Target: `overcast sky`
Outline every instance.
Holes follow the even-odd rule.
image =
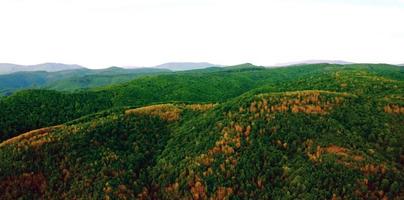
[[[404,0],[185,0],[0,0],[0,62],[23,64],[35,64],[45,62],[75,63],[94,68],[113,66],[147,66],[174,61],[202,61],[228,65],[249,62],[260,65],[264,65],[313,59],[346,60],[356,62],[371,62],[404,63]]]

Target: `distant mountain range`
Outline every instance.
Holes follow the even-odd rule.
[[[0,95],[9,95],[18,90],[32,88],[43,88],[64,91],[73,91],[73,90],[89,88],[125,82],[141,76],[147,75],[167,73],[172,73],[172,71],[183,71],[209,68],[217,65],[205,62],[172,62],[150,67],[129,67],[123,68],[115,66],[103,69],[91,69],[78,65],[55,63],[46,63],[34,65],[22,65],[7,63],[0,63]]]
[[[305,60],[303,61],[294,62],[280,63],[276,64],[275,66],[287,66],[296,65],[313,64],[327,63],[330,64],[338,64],[343,65],[350,64],[354,64],[355,63],[346,61],[338,60]]]
[[[205,72],[210,71],[210,72],[226,70],[236,70],[243,71],[264,69],[264,67],[255,66],[249,63],[234,66],[226,67],[222,65],[217,65],[206,62],[171,62],[151,67],[127,67],[123,68],[115,66],[103,69],[89,69],[79,65],[73,65],[57,63],[48,63],[33,65],[21,65],[4,63],[0,63],[0,96],[5,95],[9,95],[18,90],[33,88],[38,88],[65,91],[71,91],[96,87],[126,82],[142,76],[151,75],[173,73],[176,71],[196,72],[200,70]],[[276,66],[286,66],[324,63],[335,64],[350,64],[350,62],[335,60],[309,60],[305,61],[277,64]]]
[[[160,65],[154,66],[154,68],[167,69],[174,71],[181,71],[197,69],[201,69],[210,67],[221,66],[221,65],[212,64],[207,62],[171,62],[169,63],[165,63]]]
[[[73,64],[51,63],[46,63],[34,65],[23,65],[8,63],[0,63],[0,74],[9,74],[19,72],[32,72],[36,71],[55,72],[68,70],[87,69],[87,68],[79,65]],[[212,67],[218,67],[223,65],[218,65],[205,62],[169,62],[171,63],[166,63],[155,66],[148,66],[147,68],[151,68],[166,69],[174,71],[182,71],[198,69],[202,69]],[[103,71],[108,71],[112,69],[115,71],[118,67],[112,67],[108,68],[99,70],[100,71],[105,70]],[[146,67],[123,67],[129,69],[137,69],[141,68],[145,69]],[[123,68],[120,68],[118,71],[122,72]]]
[[[7,63],[0,63],[0,74],[6,74],[24,71],[39,71],[54,72],[66,70],[83,69],[84,69],[84,67],[79,65],[72,64],[52,63],[46,63],[34,65],[22,65]]]

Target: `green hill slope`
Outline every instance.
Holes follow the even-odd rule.
[[[73,93],[63,93],[51,91],[39,90],[30,90],[19,92],[11,96],[0,99],[0,104],[3,109],[0,110],[0,141],[26,131],[51,125],[55,125],[72,120],[78,117],[82,116],[115,106],[138,106],[153,103],[172,101],[192,101],[201,102],[222,101],[229,98],[237,96],[255,87],[260,86],[265,80],[276,81],[286,78],[286,74],[282,73],[266,71],[262,74],[252,70],[243,72],[226,70],[219,72],[211,72],[208,68],[208,72],[188,72],[154,76],[141,77],[128,83],[101,88],[93,91],[85,91]],[[80,109],[83,107],[92,109]]]
[[[17,73],[5,75],[0,75],[0,93],[1,95],[5,95],[12,94],[14,91],[25,88],[34,87],[40,86],[46,84],[47,80],[46,76],[47,72],[19,72]]]
[[[179,101],[196,102],[221,102],[238,96],[251,90],[258,92],[274,92],[306,90],[316,89],[343,92],[348,92],[360,95],[367,95],[374,98],[402,99],[404,74],[403,67],[387,65],[370,65],[366,64],[356,65],[340,65],[320,64],[268,69],[260,67],[255,67],[250,64],[242,65],[214,70],[210,69],[160,75],[141,77],[129,82],[75,93],[63,93],[34,90],[25,91],[0,100],[0,104],[3,109],[0,110],[0,140],[6,139],[23,132],[42,127],[66,122],[85,115],[116,106],[140,106],[155,103]],[[81,99],[77,100],[78,95]]]
[[[76,90],[103,86],[111,84],[127,82],[128,81],[144,75],[168,73],[171,71],[170,70],[150,68],[142,68],[126,69],[115,67],[97,70],[92,70],[84,68],[78,69],[53,72],[40,71],[28,72],[19,72],[10,74],[0,75],[0,94],[5,95],[10,95],[16,91],[24,89],[41,88],[62,91],[72,91]]]
[[[403,160],[402,153],[404,130],[401,126],[404,116],[384,112],[384,103],[369,101],[351,94],[322,91],[302,91],[298,92],[275,93],[255,95],[247,95],[224,104],[208,115],[194,119],[178,129],[169,141],[153,171],[155,184],[160,188],[157,195],[165,199],[190,198],[198,199],[230,197],[236,199],[323,199],[340,198],[344,199],[396,197],[404,195],[399,189],[403,179]]]
[[[158,156],[164,148],[171,132],[170,124],[178,123],[183,120],[179,118],[191,115],[194,116],[203,110],[211,108],[211,105],[178,106],[168,105],[154,106],[131,110],[119,109],[105,116],[84,119],[64,125],[35,130],[6,141],[0,144],[0,194],[0,199],[31,198],[41,198],[52,199],[56,198],[69,199],[81,198],[90,199],[100,199],[108,196],[132,198],[150,186],[149,178],[150,168],[155,165]]]
[[[153,76],[141,77],[127,83],[108,86],[87,91],[68,93],[44,90],[26,90],[0,99],[0,199],[217,199],[404,199],[404,154],[404,75],[402,67],[387,65],[370,65],[366,64],[344,65],[321,64],[267,69],[246,64],[228,68],[199,70]]]
[[[402,198],[404,194],[402,188],[404,177],[402,148],[403,140],[404,105],[351,94],[318,90],[254,94],[249,93],[217,105],[207,104],[164,104],[133,109],[121,108],[102,114],[84,118],[59,126],[32,131],[6,141],[0,144],[0,195],[1,199],[30,198],[47,198],[87,199],[95,198],[130,199],[134,198],[143,199],[153,198],[160,199],[301,199],[363,199]]]
[[[0,99],[0,141],[15,136],[16,134],[43,127],[55,125],[69,121],[91,113],[93,113],[110,108],[112,104],[108,93],[85,93],[87,92],[69,94],[61,93],[55,91],[39,90],[26,90],[17,93],[11,96]]]

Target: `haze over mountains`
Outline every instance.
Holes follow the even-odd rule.
[[[47,63],[32,65],[22,65],[7,63],[0,63],[0,74],[6,74],[24,71],[42,71],[53,72],[66,70],[83,69],[84,69],[84,67],[79,65],[73,64],[52,63]]]
[[[46,63],[34,65],[21,65],[5,63],[0,64],[0,95],[9,95],[18,90],[32,88],[41,88],[52,89],[62,91],[69,91],[113,84],[125,82],[144,75],[148,75],[165,73],[169,73],[173,71],[182,71],[206,68],[219,65],[212,64],[205,62],[172,62],[150,67],[126,67],[124,68],[115,66],[102,69],[90,69],[79,65],[75,65],[56,63]]]
[[[23,65],[8,63],[0,63],[0,74],[8,74],[18,72],[46,71],[47,72],[55,72],[68,70],[89,69],[85,67],[80,65],[74,64],[52,63],[46,63],[31,65]],[[106,68],[105,70],[109,68],[115,68],[113,69],[122,68],[136,69],[143,68],[151,68],[168,69],[174,71],[183,71],[187,70],[200,69],[216,66],[223,66],[221,65],[217,65],[206,62],[169,62],[171,63],[166,63],[155,66],[139,67],[120,67],[114,66]]]
[[[339,65],[353,64],[353,62],[351,62],[340,60],[306,60],[302,61],[293,62],[279,63],[274,66],[287,66],[296,65],[313,64],[327,63],[330,64],[341,64]]]
[[[212,67],[222,67],[227,66],[222,64],[214,64],[207,62],[170,62],[152,66],[114,66],[108,67],[101,69],[94,69],[94,72],[98,74],[107,73],[114,70],[114,73],[127,73],[126,69],[141,69],[146,70],[146,68],[151,68],[164,69],[172,71],[185,71],[189,70],[202,69]],[[84,66],[75,64],[69,64],[48,62],[48,63],[37,64],[33,65],[22,65],[10,63],[0,63],[0,75],[5,74],[9,74],[19,72],[34,72],[39,71],[52,72],[56,72],[70,70],[86,70],[87,72],[93,70]],[[322,63],[333,64],[345,65],[350,64],[355,64],[352,62],[341,60],[302,60],[304,61],[288,62],[282,63],[278,63],[274,65],[266,65],[271,67],[284,66],[300,65],[311,64],[318,64]],[[396,64],[404,67],[404,62],[403,64]]]
[[[154,66],[157,68],[169,69],[175,71],[183,71],[187,70],[200,69],[217,66],[223,66],[221,65],[217,65],[206,62],[171,62],[169,63],[165,63],[160,65]]]
[[[144,75],[148,75],[166,73],[170,73],[171,71],[167,69],[149,68],[141,68],[127,69],[116,67],[112,67],[104,69],[93,69],[81,68],[68,70],[48,72],[46,71],[24,71],[0,75],[0,95],[9,95],[18,90],[32,88],[43,88],[64,91],[72,91],[74,90],[119,83],[125,82]]]

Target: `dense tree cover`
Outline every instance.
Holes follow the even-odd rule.
[[[137,106],[160,102],[175,101],[209,102],[222,101],[229,98],[237,96],[251,89],[265,83],[266,79],[271,82],[287,79],[288,75],[284,72],[272,72],[264,70],[261,68],[252,68],[248,64],[243,71],[240,65],[235,70],[222,69],[218,72],[195,70],[195,72],[183,72],[174,74],[142,77],[125,84],[109,86],[106,88],[101,88],[94,91],[84,91],[77,93],[60,93],[51,91],[39,90],[29,90],[17,93],[0,101],[2,105],[0,113],[0,141],[22,132],[42,127],[66,122],[82,116],[115,106]]]
[[[186,197],[195,199],[216,198],[220,195],[240,199],[325,199],[338,198],[347,199],[364,198],[377,199],[398,197],[403,195],[397,187],[403,182],[403,163],[404,129],[399,127],[403,124],[404,117],[385,113],[381,104],[353,95],[320,91],[304,91],[306,92],[284,93],[252,96],[248,95],[228,103],[206,117],[200,117],[179,128],[169,141],[153,172],[155,184],[160,188],[159,196],[169,199],[173,199]]]
[[[157,158],[163,149],[171,133],[169,123],[180,121],[179,115],[186,117],[195,116],[204,110],[211,109],[214,105],[183,105],[175,106],[171,104],[141,108],[124,110],[120,109],[103,114],[95,116],[90,120],[82,120],[65,125],[35,130],[16,137],[0,144],[0,195],[0,199],[35,198],[56,199],[101,199],[106,198],[133,199],[143,192],[145,188],[152,188],[149,180],[151,167],[155,164]]]
[[[237,66],[232,69],[211,69],[140,78],[129,83],[101,88],[89,92],[63,93],[39,90],[25,91],[0,100],[2,123],[11,130],[26,126],[26,130],[61,124],[62,125],[35,130],[7,140],[0,144],[0,199],[31,198],[45,198],[86,199],[90,198],[137,199],[399,199],[404,198],[404,154],[404,86],[402,68],[386,65],[335,65],[322,64],[271,69],[266,69],[249,65]],[[22,112],[19,118],[5,117],[9,113],[18,116],[12,109]],[[216,103],[212,104],[190,104],[195,101]],[[36,107],[24,110],[32,101]],[[190,101],[187,103],[179,103],[174,101]]]
[[[25,90],[17,93],[9,97],[5,97],[0,100],[0,141],[10,138],[16,134],[39,128],[63,123],[77,118],[81,116],[86,115],[110,108],[112,104],[110,100],[109,94],[103,92],[99,93],[89,93],[85,92],[69,94],[61,93],[53,91],[41,90]]]
[[[126,69],[115,67],[99,70],[91,70],[91,73],[87,74],[76,75],[69,78],[63,78],[59,80],[47,83],[43,88],[48,89],[62,91],[72,91],[81,90],[114,84],[123,83],[143,76],[163,74],[167,74],[171,73],[170,71],[165,69],[149,68],[142,68]]]
[[[36,90],[25,91],[1,100],[2,108],[0,115],[0,141],[4,139],[25,131],[66,122],[82,116],[114,106],[139,106],[154,103],[174,101],[209,102],[222,102],[254,89],[258,92],[277,92],[295,90],[321,89],[359,94],[367,94],[372,97],[376,95],[381,98],[388,98],[393,99],[404,93],[403,84],[404,76],[403,67],[384,65],[340,65],[320,64],[268,69],[247,64],[224,68],[212,68],[201,70],[194,70],[170,74],[141,77],[127,83],[109,86],[92,90],[69,94]],[[120,69],[111,68],[97,73],[100,75],[114,73],[119,79]],[[61,96],[65,103],[58,103]],[[74,73],[70,71],[58,73]],[[76,106],[72,111],[71,106]],[[70,87],[76,87],[74,83]],[[80,103],[75,103],[79,99]]]
[[[255,95],[247,94],[219,105],[199,105],[167,104],[131,109],[117,109],[57,127],[30,132],[0,144],[0,154],[2,162],[0,166],[0,181],[2,198],[30,197],[39,198],[108,198],[207,199],[269,199],[362,199],[400,198],[403,194],[402,185],[404,180],[403,163],[404,130],[401,126],[404,121],[404,115],[384,111],[385,101],[374,101],[353,94],[311,90],[306,91],[271,93]]]

